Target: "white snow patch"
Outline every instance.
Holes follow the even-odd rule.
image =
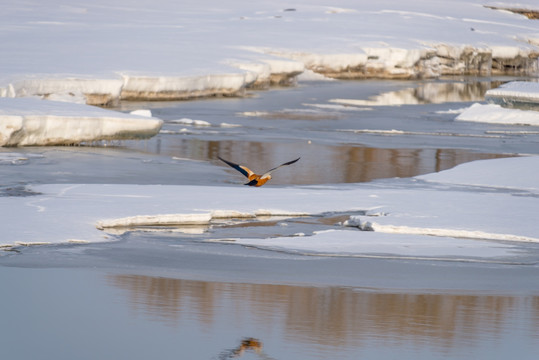
[[[0,96],[7,97],[49,96],[54,96],[51,100],[61,99],[65,101],[74,102],[79,102],[86,97],[87,94],[95,94],[106,95],[111,98],[119,98],[123,84],[123,80],[119,79],[73,78],[67,77],[61,78],[56,74],[45,77],[36,77],[26,76],[11,83],[2,91],[0,88]]]
[[[262,117],[267,116],[271,113],[268,112],[260,111],[248,111],[244,112],[238,113],[238,115],[249,117]]]
[[[300,0],[294,4],[295,12],[275,12],[276,4],[260,2],[230,1],[225,8],[215,0],[190,4],[187,12],[177,0],[163,0],[158,4],[145,0],[113,6],[102,0],[90,4],[82,0],[73,0],[69,4],[86,11],[74,12],[67,10],[60,0],[45,2],[5,3],[0,18],[0,24],[16,40],[3,42],[0,83],[0,96],[15,97],[38,95],[77,101],[84,98],[93,103],[113,101],[123,98],[174,99],[223,94],[232,95],[241,94],[244,88],[257,83],[288,81],[308,68],[323,73],[341,72],[340,76],[391,77],[439,76],[447,70],[447,74],[459,74],[466,71],[487,73],[492,70],[493,58],[511,61],[537,68],[537,26],[525,17],[485,8],[480,0],[461,2],[456,6],[451,2],[436,0],[422,3],[419,10],[417,3],[333,1],[330,7],[323,0]]]
[[[162,120],[117,112],[86,105],[40,100],[36,98],[0,98],[0,146],[56,145],[115,139],[146,138],[151,137],[158,133],[162,125]]]
[[[203,120],[195,120],[187,118],[181,118],[183,119],[172,120],[168,121],[168,122],[176,124],[187,125],[202,127],[207,127],[212,125],[208,122]]]
[[[220,124],[220,127],[227,128],[231,128],[239,127],[243,126],[239,124],[235,124],[223,122],[223,123]]]
[[[539,168],[539,156],[530,156],[528,157],[504,158],[500,159],[473,161],[475,162],[461,164],[453,168],[441,172],[418,176],[417,179],[423,180],[431,182],[490,187],[502,188],[519,189],[530,191],[539,191],[539,178],[538,174]]]
[[[460,114],[464,112],[467,108],[461,108],[459,109],[455,109],[443,110],[437,111],[434,113],[441,114]]]
[[[374,187],[367,184],[351,184],[344,186],[265,187],[258,190],[254,202],[252,189],[241,186],[194,186],[66,184],[33,186],[29,189],[39,195],[28,197],[1,196],[3,212],[3,235],[0,240],[0,246],[36,242],[61,243],[73,238],[91,242],[111,240],[109,236],[96,228],[190,224],[205,226],[211,221],[226,218],[246,219],[281,216],[286,217],[311,216],[329,212],[352,213],[359,209],[371,209],[360,220],[369,221],[374,231],[355,231],[351,236],[360,238],[371,244],[384,239],[394,239],[398,233],[401,239],[412,236],[433,240],[432,246],[436,247],[438,239],[449,238],[470,241],[462,238],[491,239],[511,241],[539,241],[537,224],[539,186],[537,181],[539,169],[539,156],[478,161],[462,165],[450,170],[418,177],[429,184],[394,179]],[[316,239],[322,235],[300,237],[308,241],[313,240],[310,245],[313,251],[319,251]],[[283,240],[276,238],[263,240],[269,245]],[[20,219],[24,219],[31,227],[20,227]],[[340,249],[334,248],[332,253],[338,253]],[[50,226],[59,222],[62,226]],[[293,238],[288,242],[294,246]],[[199,210],[202,203],[205,210]],[[351,246],[347,252],[354,252]]]
[[[509,234],[490,233],[482,231],[478,231],[457,229],[438,228],[418,227],[387,225],[382,225],[369,220],[365,220],[359,216],[355,216],[346,221],[344,225],[347,226],[357,227],[362,230],[367,231],[373,231],[392,234],[426,235],[430,236],[445,237],[468,239],[481,239],[496,240],[511,241],[534,242],[539,242],[539,238]]]
[[[484,104],[475,103],[454,119],[460,121],[481,122],[485,123],[500,124],[525,125],[539,126],[539,111],[528,110],[510,109],[501,107],[500,105],[490,104],[482,105]]]
[[[101,220],[96,223],[96,227],[101,230],[106,228],[125,227],[148,226],[180,225],[192,225],[209,224],[212,216],[209,212],[204,214],[168,214],[146,215],[141,215],[116,219],[106,220]]]
[[[297,76],[298,83],[299,82],[320,81],[334,81],[334,79],[327,77],[322,74],[317,73],[309,69],[305,69],[304,72]]]
[[[152,116],[151,110],[145,109],[138,109],[140,110],[135,110],[130,112],[130,114],[140,116],[151,118]]]
[[[237,218],[254,218],[257,216],[253,213],[247,212],[243,212],[232,210],[215,210],[211,211],[211,218],[214,219],[218,219]]]

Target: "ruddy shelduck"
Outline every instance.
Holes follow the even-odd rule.
[[[284,163],[274,168],[269,170],[261,175],[256,174],[245,166],[236,164],[226,160],[218,156],[219,159],[238,171],[248,178],[249,182],[244,184],[245,185],[259,187],[263,185],[272,178],[271,173],[275,170],[283,166],[290,165],[298,161],[300,158]]]

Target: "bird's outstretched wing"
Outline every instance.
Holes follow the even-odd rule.
[[[263,176],[269,174],[275,170],[283,166],[290,165],[296,162],[300,159],[300,157],[296,159],[282,164],[274,168],[267,171]]]
[[[222,158],[218,156],[219,159],[238,171],[248,178],[252,175],[254,174],[250,169],[244,166],[233,163]]]

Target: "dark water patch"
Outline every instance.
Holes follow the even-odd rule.
[[[0,197],[24,197],[40,195],[42,194],[40,192],[36,192],[24,185],[5,186],[1,185],[0,186]]]

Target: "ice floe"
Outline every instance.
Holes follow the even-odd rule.
[[[426,257],[487,258],[512,253],[512,243],[539,242],[536,217],[539,210],[537,176],[539,156],[477,161],[448,170],[411,179],[395,179],[381,183],[290,187],[270,187],[255,189],[240,186],[188,186],[67,184],[31,186],[32,196],[7,196],[2,198],[3,234],[0,245],[6,247],[21,244],[65,243],[72,239],[91,242],[113,240],[127,228],[167,226],[177,228],[179,232],[202,232],[221,220],[256,221],[265,217],[284,219],[278,221],[284,225],[287,219],[331,213],[349,214],[348,222],[334,225],[329,232],[311,232],[306,221],[301,236],[280,236],[262,239],[241,238],[227,239],[234,243],[277,249],[336,256],[374,256],[392,254],[397,257]],[[21,226],[20,218],[32,226]],[[197,224],[203,227],[192,230]]]
[[[475,103],[456,117],[456,121],[462,121],[479,122],[495,124],[531,125],[535,126],[539,126],[539,111],[528,111],[516,109],[508,109],[495,104],[483,104]]]
[[[539,83],[530,81],[518,81],[506,83],[496,88],[487,90],[485,96],[488,104],[476,103],[468,108],[458,110],[454,112],[459,114],[456,118],[457,121],[466,121],[499,124],[522,125],[539,126],[539,94]]]
[[[172,120],[168,121],[168,122],[176,124],[186,125],[199,126],[211,126],[211,123],[208,122],[203,120],[195,120],[187,118],[181,118],[183,119]]]
[[[537,164],[537,157],[533,156],[522,157],[499,159],[492,163],[485,161],[479,161],[461,164],[451,169],[441,172],[418,176],[417,179],[441,183],[478,186],[539,191],[539,179],[537,175],[539,169],[536,168]],[[491,165],[496,164],[496,166]]]
[[[134,114],[126,114],[81,104],[74,104],[43,100],[35,98],[18,98],[12,99],[0,98],[0,146],[56,145],[66,145],[103,140],[118,139],[138,139],[151,137],[158,133],[162,125],[162,120]]]
[[[262,248],[269,248],[278,250],[317,256],[338,256],[376,258],[427,259],[431,260],[436,259],[459,261],[478,261],[472,258],[478,258],[486,261],[501,257],[513,256],[513,245],[467,239],[456,239],[452,237],[423,237],[415,235],[395,235],[390,237],[381,233],[371,233],[367,234],[348,230],[329,230],[305,237],[283,237],[275,239],[237,239],[235,243]]]

